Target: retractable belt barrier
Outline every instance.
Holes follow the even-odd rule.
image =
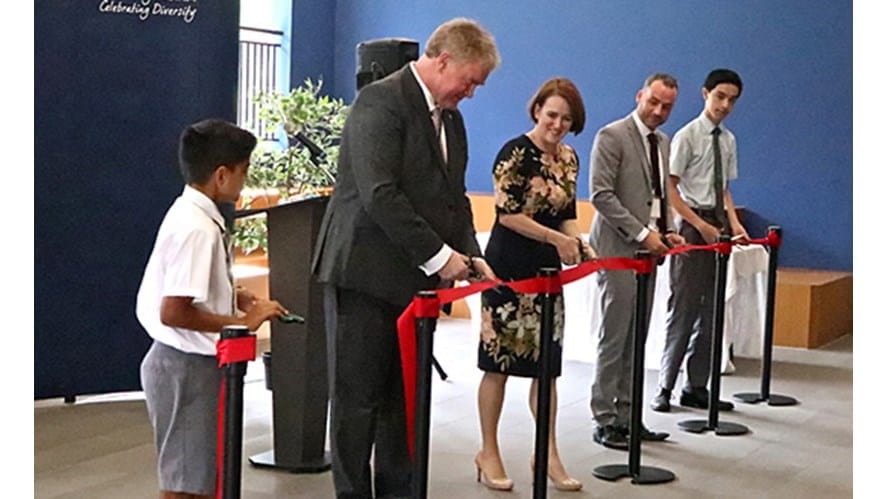
[[[688,245],[672,248],[660,256],[641,259],[621,257],[594,259],[562,271],[553,277],[537,277],[514,281],[484,281],[454,288],[434,290],[434,296],[415,297],[400,316],[397,323],[402,369],[404,390],[408,446],[411,457],[415,454],[416,377],[417,369],[417,349],[415,321],[419,318],[439,318],[440,306],[498,286],[506,286],[519,293],[553,293],[560,292],[562,286],[573,282],[600,270],[632,270],[638,273],[647,274],[652,272],[656,259],[662,256],[673,255],[693,251],[713,251],[724,254],[730,254],[734,245],[759,244],[778,248],[783,240],[775,230],[770,230],[767,237],[740,242],[736,241],[722,242],[705,245]]]
[[[773,328],[774,322],[774,312],[776,281],[778,261],[778,246],[771,245],[768,265],[767,282],[767,297],[764,328],[764,338],[761,367],[761,388],[759,392],[744,392],[734,394],[734,398],[743,402],[753,404],[765,401],[771,406],[789,406],[799,404],[798,400],[790,396],[774,394],[770,390],[772,354],[774,332]],[[782,230],[780,226],[770,226],[769,230],[779,236]]]
[[[600,270],[631,270],[638,274],[651,274],[657,258],[692,251],[712,251],[728,255],[735,244],[759,244],[779,248],[782,240],[779,231],[771,229],[767,237],[741,242],[722,242],[706,245],[689,245],[673,248],[658,257],[638,258],[613,258],[593,259],[553,275],[508,282],[499,280],[478,282],[460,287],[419,293],[399,317],[397,323],[404,387],[408,447],[411,457],[415,459],[415,427],[417,372],[417,349],[416,319],[438,319],[440,306],[498,286],[506,286],[519,293],[530,294],[559,294],[564,286]],[[217,478],[216,497],[220,499],[240,499],[243,399],[243,379],[248,361],[254,360],[256,353],[256,337],[244,326],[230,326],[223,329],[217,348],[218,365],[226,371],[220,385],[218,408],[217,441]],[[427,460],[428,442],[424,442],[422,460]],[[425,407],[422,412],[427,425],[430,407]],[[423,356],[423,363],[431,363],[429,356]],[[423,400],[422,404],[429,404],[430,400]],[[426,431],[421,438],[429,438]]]
[[[241,472],[243,401],[243,378],[246,372],[247,362],[256,359],[256,337],[244,326],[228,326],[222,330],[220,339],[217,344],[218,367],[224,369],[224,375],[220,384],[217,419],[217,472],[216,499],[239,499],[241,490]]]
[[[711,431],[720,436],[741,435],[748,433],[750,428],[741,424],[722,421],[719,417],[721,365],[725,314],[724,309],[726,290],[727,270],[730,252],[718,251],[715,261],[714,291],[715,295],[714,302],[710,359],[710,386],[708,398],[708,419],[696,419],[680,421],[677,425],[683,430],[696,433]],[[721,236],[722,241],[727,242],[730,236]]]

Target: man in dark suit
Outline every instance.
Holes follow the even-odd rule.
[[[683,238],[673,232],[665,181],[668,177],[669,140],[667,135],[656,129],[667,120],[677,96],[677,81],[669,75],[659,73],[649,76],[636,96],[637,107],[631,114],[602,128],[596,135],[591,156],[591,201],[596,210],[590,233],[590,243],[600,257],[633,257],[637,250],[648,249],[655,255],[665,252],[669,246],[684,244]],[[600,294],[601,318],[595,371],[591,393],[591,408],[596,425],[593,440],[607,447],[626,450],[630,409],[632,354],[632,334],[634,321],[635,285],[633,273],[624,271],[602,271],[597,275]],[[669,434],[650,431],[642,426],[640,438],[646,440],[664,440]],[[647,319],[652,308],[655,271],[650,280]]]
[[[492,36],[473,20],[455,19],[439,26],[428,40],[421,59],[362,89],[351,107],[342,137],[337,182],[321,227],[313,268],[320,282],[325,283],[325,304],[330,362],[331,400],[331,442],[334,481],[337,497],[373,497],[373,487],[377,497],[407,497],[410,493],[410,466],[406,439],[403,388],[395,321],[417,291],[447,286],[456,280],[467,279],[472,270],[490,279],[496,276],[481,258],[475,235],[470,205],[465,193],[464,177],[467,160],[466,132],[456,104],[473,94],[500,62]],[[375,454],[372,477],[369,465],[371,450]]]

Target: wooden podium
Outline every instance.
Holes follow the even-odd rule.
[[[329,456],[325,449],[328,402],[328,380],[325,325],[323,309],[323,289],[311,274],[312,253],[329,197],[318,197],[267,208],[269,281],[270,296],[293,312],[305,316],[305,324],[285,324],[279,321],[271,321],[271,367],[273,422],[273,449],[250,457],[250,461],[254,466],[276,468],[298,473],[313,473],[327,471],[331,466]]]

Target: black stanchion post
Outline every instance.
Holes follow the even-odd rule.
[[[551,355],[552,351],[551,344],[553,340],[554,328],[555,303],[559,292],[542,293],[542,318],[540,336],[539,370],[537,375],[538,385],[536,415],[533,492],[534,499],[544,499],[547,495],[548,443],[548,436],[550,431],[552,362]],[[558,270],[553,268],[542,268],[539,272],[539,277],[552,279],[558,276]]]
[[[770,246],[767,279],[767,295],[764,330],[764,344],[763,342],[761,389],[760,393],[746,392],[734,394],[734,398],[743,402],[755,404],[766,400],[770,406],[794,405],[798,403],[797,399],[788,396],[771,394],[770,389],[772,358],[774,310],[779,246]],[[780,226],[770,226],[767,231],[781,240],[782,230]]]
[[[412,486],[413,490],[412,499],[426,499],[427,491],[430,439],[431,375],[433,352],[433,337],[436,325],[436,318],[421,317],[416,319],[417,351],[416,407],[415,418],[415,451],[413,461]],[[416,294],[419,299],[436,299],[436,293],[429,291],[422,291]]]
[[[710,383],[708,415],[708,420],[688,420],[679,422],[678,426],[687,432],[700,433],[712,429],[716,435],[739,435],[748,433],[749,429],[741,424],[719,421],[719,412],[721,367],[724,320],[724,308],[726,288],[727,267],[730,253],[718,251],[716,257],[715,292],[713,326],[713,337],[711,341]],[[718,243],[730,243],[730,237],[723,235],[719,238]]]
[[[636,272],[636,293],[634,317],[635,321],[632,341],[633,355],[630,424],[629,433],[629,465],[604,465],[593,469],[593,476],[610,481],[629,476],[633,484],[653,484],[670,482],[677,478],[670,470],[649,466],[640,466],[641,446],[640,430],[641,426],[644,379],[644,368],[645,346],[648,326],[647,317],[647,299],[650,282],[650,272]],[[650,260],[651,256],[650,251],[642,250],[634,254],[637,260]]]
[[[247,361],[228,363],[223,367],[225,380],[224,429],[223,442],[222,499],[239,499],[241,495],[241,471],[243,412],[243,380],[247,367]],[[247,326],[227,326],[221,330],[221,341],[245,337],[251,334]]]
[[[635,319],[636,323],[635,329],[632,339],[633,356],[632,375],[631,408],[629,426],[629,463],[628,470],[632,477],[636,477],[640,475],[641,438],[636,437],[640,435],[644,382],[645,344],[649,326],[647,319],[647,295],[650,284],[649,280],[650,274],[642,274],[637,274]]]

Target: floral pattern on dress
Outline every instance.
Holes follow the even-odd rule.
[[[514,148],[508,158],[499,162],[494,168],[494,199],[497,209],[504,213],[519,213],[532,214],[542,212],[556,213],[566,208],[575,198],[576,181],[578,170],[578,162],[574,150],[565,144],[559,144],[556,157],[538,150],[521,147]],[[533,163],[541,164],[541,168],[534,172],[527,171],[526,165]]]
[[[533,275],[542,265],[556,267],[561,263],[554,247],[521,235],[502,225],[498,216],[505,214],[524,214],[540,224],[556,230],[562,222],[576,217],[575,194],[579,165],[577,157],[572,148],[564,144],[559,144],[556,154],[543,153],[526,134],[508,142],[499,152],[493,165],[494,197],[497,215],[485,253],[488,262],[499,276],[506,280],[524,279]],[[481,297],[481,323],[478,353],[478,365],[482,370],[530,377],[538,375],[539,346],[541,329],[542,295],[514,293],[509,287],[484,291]],[[557,296],[555,303],[553,341],[551,352],[555,375],[559,376],[564,319],[564,306],[562,296]]]
[[[518,294],[518,305],[508,302],[494,309],[488,306],[482,307],[481,328],[481,343],[485,352],[499,367],[500,371],[505,372],[517,359],[522,358],[537,362],[540,354],[541,316],[542,309],[541,298],[538,294]],[[555,301],[553,341],[562,347],[564,318],[563,296],[558,294]]]

